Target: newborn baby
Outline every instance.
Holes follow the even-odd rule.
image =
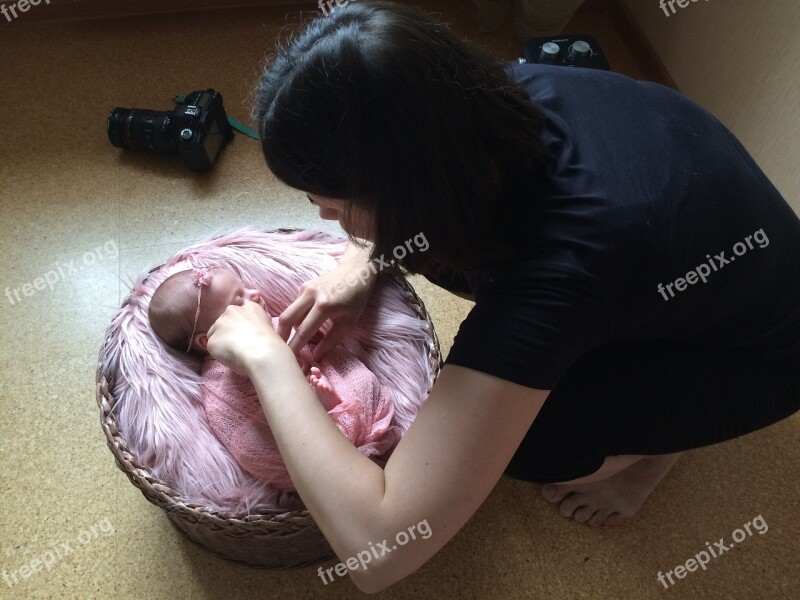
[[[244,470],[279,490],[293,491],[294,487],[278,451],[277,444],[269,428],[254,387],[248,378],[239,375],[209,355],[207,349],[207,332],[229,305],[241,305],[246,300],[257,302],[266,310],[260,291],[246,287],[235,273],[219,266],[178,272],[166,279],[154,292],[149,309],[149,320],[154,333],[171,348],[203,357],[202,372],[202,401],[210,427]],[[360,451],[380,464],[384,461],[400,437],[399,429],[393,423],[394,410],[391,391],[380,383],[367,367],[343,348],[335,348],[318,364],[312,358],[313,347],[321,340],[319,335],[300,351],[298,361],[307,379],[331,418],[343,433]],[[277,318],[273,318],[273,327],[277,327]]]

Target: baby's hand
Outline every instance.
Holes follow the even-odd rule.
[[[342,402],[334,390],[328,378],[323,375],[318,367],[311,367],[311,373],[307,378],[313,389],[314,388],[321,402],[327,411],[331,409]]]

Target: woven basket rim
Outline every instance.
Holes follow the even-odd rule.
[[[225,528],[257,530],[259,523],[269,522],[295,526],[288,529],[316,526],[309,510],[261,509],[252,513],[217,510],[191,500],[153,475],[148,466],[141,464],[131,450],[119,427],[115,416],[112,412],[116,402],[113,396],[113,382],[111,377],[101,371],[102,366],[99,360],[96,371],[96,400],[99,408],[101,425],[109,448],[114,456],[116,465],[142,493],[148,501],[171,513],[184,513],[183,516],[199,520],[211,521],[218,526]],[[394,272],[388,272],[381,275],[398,283],[408,304],[419,318],[428,322],[430,334],[428,346],[428,358],[431,364],[427,393],[431,390],[442,368],[439,340],[429,314],[423,302],[406,278]],[[279,228],[258,230],[264,233],[293,233],[302,228]],[[165,266],[166,262],[149,269],[145,279]],[[120,310],[130,303],[132,290],[121,303]],[[101,345],[100,355],[109,341],[108,335]]]

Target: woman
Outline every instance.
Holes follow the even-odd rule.
[[[765,427],[796,412],[800,394],[800,221],[732,135],[706,111],[668,88],[601,71],[495,63],[416,11],[396,5],[352,3],[314,21],[266,70],[258,90],[256,112],[267,166],[286,184],[305,191],[324,219],[338,220],[352,241],[337,269],[303,285],[297,300],[282,313],[277,333],[258,304],[229,307],[209,332],[209,353],[252,379],[296,489],[341,560],[373,550],[369,566],[347,561],[347,569],[360,589],[377,592],[411,573],[434,555],[472,516],[503,474],[547,484],[542,491],[564,516],[592,525],[615,524],[633,515],[683,451],[723,441]],[[440,377],[413,425],[382,471],[339,434],[300,372],[293,355],[330,318],[335,326],[318,348],[318,357],[334,347],[361,313],[374,281],[355,282],[369,259],[392,259],[400,266],[477,302],[460,328]],[[432,535],[401,546],[375,546],[424,519]],[[427,252],[402,253],[395,250],[422,232],[430,244]]]

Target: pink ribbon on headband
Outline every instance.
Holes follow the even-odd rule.
[[[198,287],[197,306],[193,324],[192,332],[189,338],[188,344],[186,352],[190,352],[193,340],[195,334],[200,313],[201,301],[203,287],[209,286],[213,277],[213,273],[210,268],[207,267],[193,268],[191,275],[193,283]]]

